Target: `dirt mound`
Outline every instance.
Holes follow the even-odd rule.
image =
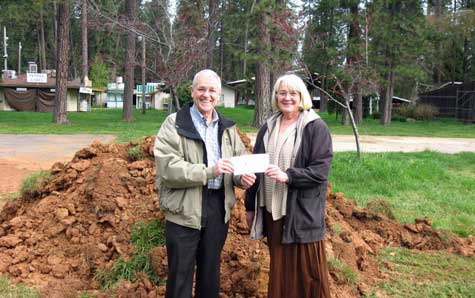
[[[7,203],[0,214],[0,273],[8,273],[16,281],[21,281],[40,288],[42,297],[75,297],[77,291],[87,291],[101,297],[109,297],[112,292],[100,293],[101,284],[93,278],[97,270],[110,268],[119,257],[129,259],[134,249],[130,241],[131,226],[135,223],[164,217],[159,209],[155,187],[156,170],[153,159],[153,137],[145,137],[139,143],[105,145],[96,143],[77,152],[74,158],[68,163],[57,163],[51,169],[54,178],[33,198],[24,198]],[[349,282],[339,268],[331,266],[331,289],[334,297],[358,297],[369,292],[372,283],[385,277],[379,272],[375,257],[380,249],[387,246],[401,246],[419,250],[442,249],[468,256],[475,255],[475,237],[459,238],[450,233],[433,229],[429,219],[421,219],[410,225],[402,225],[380,214],[364,209],[357,208],[354,202],[344,198],[343,194],[329,192],[327,198],[326,221],[327,225],[326,244],[329,259],[338,258],[360,275],[357,282]],[[229,235],[222,255],[222,297],[265,297],[269,264],[269,258],[265,242],[249,240],[245,218],[243,191],[236,188],[237,204],[233,211]],[[116,297],[164,297],[164,286],[153,284],[145,274],[138,274],[136,282],[121,281],[115,291]],[[164,247],[157,247],[150,254],[153,269],[162,279],[166,279],[167,270],[166,251]],[[134,162],[128,160],[128,148],[138,146],[146,157]],[[250,149],[249,139],[243,135],[243,140]]]

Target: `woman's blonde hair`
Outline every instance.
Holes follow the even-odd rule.
[[[300,110],[307,110],[312,108],[313,104],[309,93],[305,84],[301,78],[294,74],[287,74],[278,78],[274,85],[272,94],[273,98],[272,103],[272,109],[275,111],[279,111],[277,100],[277,94],[279,89],[282,84],[286,85],[290,91],[297,91],[300,95],[300,101],[299,106]]]

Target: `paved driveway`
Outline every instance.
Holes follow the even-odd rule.
[[[28,176],[31,172],[43,169],[49,169],[54,162],[59,161],[68,161],[73,157],[75,152],[92,144],[96,139],[104,143],[109,143],[115,140],[115,136],[111,135],[88,135],[84,134],[72,135],[22,135],[0,134],[0,200],[3,195],[17,191],[23,179]]]
[[[431,150],[446,153],[455,153],[467,151],[470,152],[475,152],[475,138],[439,138],[417,137],[382,136],[381,136],[360,136],[359,140],[361,152],[414,152],[427,150]],[[353,135],[332,135],[333,145],[334,151],[356,151],[356,143]],[[255,141],[256,134],[247,134],[251,138],[251,142],[254,143]]]
[[[76,151],[88,146],[98,139],[103,143],[109,143],[115,140],[115,136],[111,135],[22,135],[0,134],[0,199],[7,194],[17,191],[22,180],[32,172],[42,169],[49,169],[54,162],[59,161],[65,162],[70,160]],[[361,136],[360,140],[362,152],[381,152],[396,151],[407,152],[422,151],[427,149],[447,153],[453,153],[465,151],[475,152],[475,139],[459,138],[442,138],[408,137],[368,136]],[[334,151],[356,151],[354,137],[350,135],[333,135]],[[257,134],[248,134],[253,143]]]

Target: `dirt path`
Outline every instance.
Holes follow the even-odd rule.
[[[445,153],[471,152],[475,152],[475,138],[440,138],[418,137],[383,136],[360,136],[360,146],[362,152],[415,152],[429,150]],[[356,151],[356,145],[354,135],[332,135],[333,145],[334,151]],[[253,144],[255,141],[256,134],[248,134]]]
[[[0,134],[0,180],[0,200],[17,191],[23,179],[33,172],[42,169],[48,169],[57,161],[69,161],[77,150],[85,147],[98,140],[104,143],[109,143],[115,140],[115,136],[109,135],[20,135]],[[464,151],[475,152],[475,139],[461,138],[442,138],[408,137],[368,136],[361,136],[360,142],[362,152],[379,152],[398,151],[405,152],[422,151],[427,149],[447,153],[454,153]],[[356,147],[354,137],[350,135],[333,135],[334,151],[354,151]],[[248,134],[254,144],[256,134]]]
[[[109,143],[115,140],[115,136],[111,135],[88,135],[84,134],[74,135],[22,135],[0,134],[0,200],[17,191],[23,179],[33,172],[43,169],[48,169],[57,161],[67,161],[71,159],[76,151],[88,146],[97,140],[103,143]]]

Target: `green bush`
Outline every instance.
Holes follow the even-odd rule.
[[[397,112],[397,115],[399,115],[405,118],[414,118],[416,106],[412,104],[402,104],[399,108]]]
[[[29,198],[33,198],[37,196],[40,192],[42,187],[50,181],[52,177],[50,172],[42,170],[43,171],[34,172],[28,177],[23,180],[20,189],[20,193],[21,197]]]
[[[414,118],[418,120],[431,120],[438,116],[439,112],[437,107],[427,104],[417,104],[415,109]]]
[[[178,98],[180,102],[181,107],[182,106],[188,102],[194,101],[191,95],[191,91],[192,81],[185,81],[185,82],[177,86],[176,95]]]
[[[433,120],[438,114],[438,109],[432,105],[426,104],[421,103],[416,105],[410,104],[404,104],[400,106],[397,112],[397,115],[399,115],[407,119],[408,118],[412,118],[418,120]]]

